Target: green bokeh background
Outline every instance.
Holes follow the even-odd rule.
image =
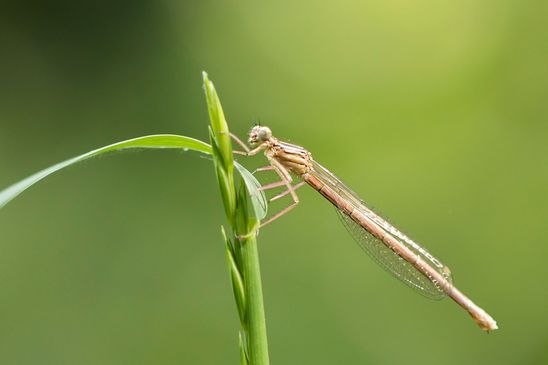
[[[546,240],[548,168],[548,8],[545,1],[286,1],[138,1],[114,2],[7,2],[0,15],[0,186],[6,186],[44,167],[111,142],[147,134],[176,133],[207,140],[208,115],[201,87],[201,70],[207,70],[215,83],[232,130],[242,136],[257,119],[270,126],[278,137],[303,145],[392,222],[427,247],[453,269],[457,286],[495,317],[501,329],[487,336],[451,299],[438,302],[425,299],[386,274],[362,253],[337,219],[332,207],[310,188],[301,189],[301,207],[263,231],[259,238],[271,360],[272,364],[544,364],[548,362],[548,246]],[[230,286],[220,228],[225,219],[211,163],[195,154],[157,151],[116,154],[90,161],[48,178],[0,211],[0,364],[238,364],[237,315]],[[259,158],[245,163],[251,168],[265,163]]]

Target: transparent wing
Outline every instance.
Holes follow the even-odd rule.
[[[432,281],[422,274],[412,265],[396,254],[380,240],[376,238],[352,220],[349,216],[337,209],[337,212],[344,226],[363,250],[380,266],[395,276],[407,285],[429,298],[438,300],[444,298],[446,294],[439,288],[432,283]]]
[[[426,297],[438,300],[443,298],[447,295],[436,282],[422,273],[412,264],[408,262],[391,249],[381,240],[375,237],[345,213],[337,209],[338,214],[345,227],[363,250],[378,264],[397,278]],[[319,179],[352,205],[354,209],[358,211],[408,248],[416,255],[417,259],[427,263],[437,271],[451,284],[452,280],[450,269],[422,247],[413,241],[367,207],[363,201],[351,190],[347,187],[334,175],[314,160],[312,173]]]

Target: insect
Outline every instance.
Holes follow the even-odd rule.
[[[260,190],[267,190],[283,186],[287,189],[269,200],[276,200],[289,194],[292,200],[291,204],[262,223],[262,227],[274,221],[290,211],[298,205],[299,201],[296,190],[307,183],[335,206],[344,225],[356,241],[375,262],[406,284],[429,298],[438,299],[448,296],[466,310],[483,330],[490,331],[498,328],[494,319],[482,309],[474,303],[454,286],[449,268],[420,245],[412,240],[366,206],[364,202],[336,176],[313,159],[311,153],[300,146],[281,141],[274,137],[270,128],[263,126],[255,126],[250,130],[248,142],[253,147],[250,148],[234,135],[230,135],[245,150],[234,152],[251,157],[263,151],[270,164],[255,171],[267,171],[272,170],[280,177],[279,181],[262,186]],[[298,176],[302,181],[294,185],[292,174]]]

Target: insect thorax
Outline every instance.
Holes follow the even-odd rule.
[[[312,155],[302,147],[284,142],[276,141],[264,152],[268,157],[274,159],[282,165],[289,171],[299,176],[309,172],[311,168]]]

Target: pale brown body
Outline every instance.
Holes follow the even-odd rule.
[[[285,185],[288,190],[271,199],[272,201],[291,193],[293,200],[292,204],[263,223],[262,226],[272,222],[295,207],[299,201],[295,191],[305,182],[329,200],[336,208],[369,233],[381,241],[397,255],[413,265],[416,269],[467,311],[482,329],[488,331],[498,328],[495,321],[488,314],[452,285],[450,281],[428,262],[421,260],[418,255],[388,232],[381,224],[385,221],[380,218],[374,221],[369,214],[364,214],[364,209],[356,209],[356,202],[342,196],[328,184],[322,180],[321,175],[314,170],[315,166],[311,153],[302,147],[284,142],[271,136],[270,128],[257,126],[250,132],[250,144],[261,143],[255,149],[249,150],[240,140],[236,139],[246,150],[246,155],[254,155],[263,150],[272,167],[258,169],[263,171],[272,169],[281,177],[281,182],[269,184],[262,187],[263,190]],[[294,186],[291,185],[292,179],[290,172],[298,176],[304,181]],[[437,266],[439,262],[433,256],[430,262]],[[392,227],[387,225],[402,237],[408,238]],[[365,212],[371,212],[366,208]]]

